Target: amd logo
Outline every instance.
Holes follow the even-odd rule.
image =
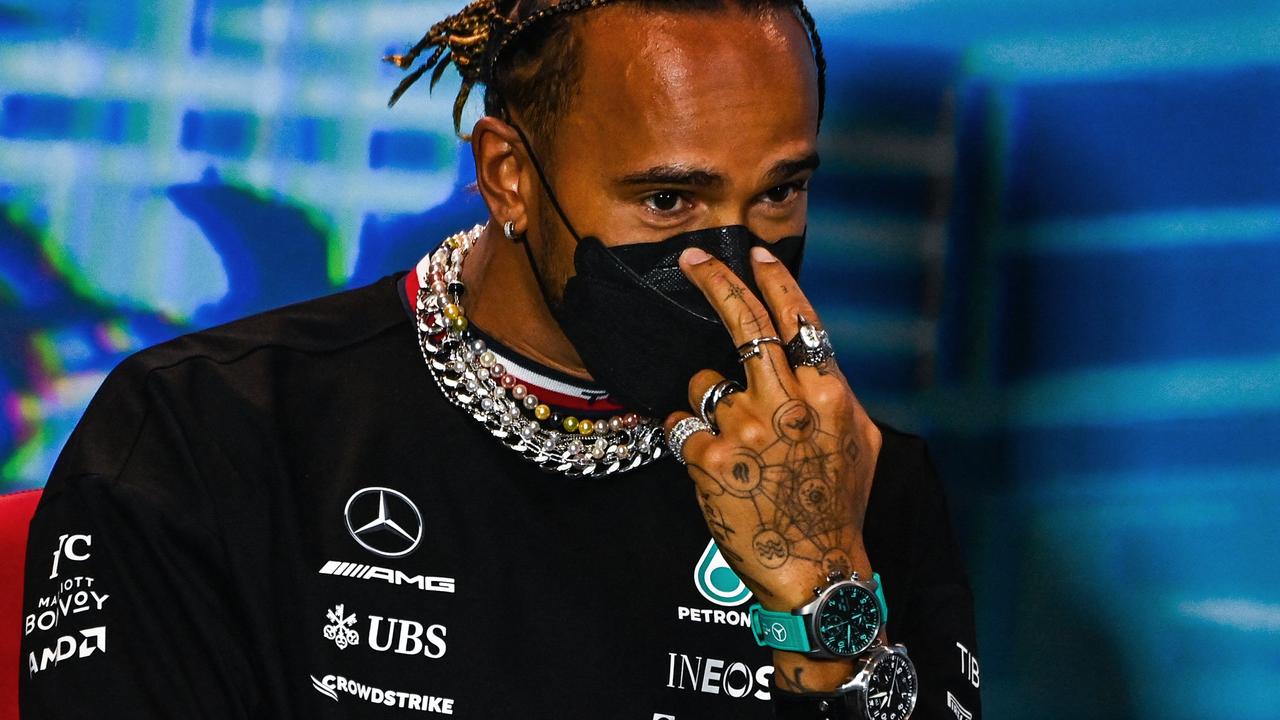
[[[64,635],[58,638],[54,646],[44,648],[40,651],[38,661],[36,651],[30,652],[28,658],[29,675],[33,677],[36,673],[69,660],[88,657],[97,652],[106,653],[106,626],[99,626],[91,628],[79,630],[79,637],[72,635]]]
[[[744,698],[750,696],[762,701],[770,701],[769,681],[774,669],[770,664],[753,670],[743,662],[729,662],[719,659],[673,653],[669,653],[668,688],[695,691],[711,694],[721,694],[736,698]]]

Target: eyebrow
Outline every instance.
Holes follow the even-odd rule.
[[[658,186],[721,187],[727,183],[724,175],[714,170],[681,163],[673,163],[654,166],[642,171],[630,173],[619,178],[618,183],[624,186]],[[820,161],[819,155],[815,152],[800,158],[779,161],[765,175],[766,184],[778,183],[793,175],[806,170],[815,170],[819,167]]]
[[[807,170],[814,171],[820,166],[820,157],[816,151],[801,158],[795,159],[783,160],[775,164],[765,175],[766,184],[779,183],[794,175]]]
[[[713,170],[677,163],[654,166],[642,171],[628,174],[619,179],[620,184],[626,186],[665,185],[708,187],[717,187],[725,185],[725,177]]]

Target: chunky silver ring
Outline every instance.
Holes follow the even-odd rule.
[[[735,381],[726,378],[715,383],[704,392],[699,402],[698,411],[704,421],[712,427],[713,431],[718,432],[718,425],[715,418],[715,407],[724,398],[731,394],[744,390],[743,386]]]
[[[834,358],[835,353],[827,331],[819,328],[805,319],[802,314],[798,316],[799,329],[797,333],[785,346],[787,357],[790,365],[794,368],[805,366],[810,367],[818,367]]]
[[[716,434],[711,425],[701,418],[690,416],[679,421],[675,424],[667,435],[667,444],[675,459],[681,463],[687,465],[687,461],[682,454],[683,447],[690,437],[697,432],[706,431],[714,435]]]
[[[763,352],[761,348],[764,344],[774,343],[780,345],[784,345],[778,336],[768,336],[753,339],[737,346],[738,358],[739,362],[743,363],[752,358],[760,356]]]

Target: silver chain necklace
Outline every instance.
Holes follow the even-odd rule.
[[[481,339],[473,337],[460,301],[466,289],[460,279],[463,261],[485,228],[479,225],[449,237],[431,255],[429,264],[419,263],[419,288],[416,299],[417,333],[424,360],[441,392],[455,405],[463,409],[505,445],[544,470],[572,476],[602,477],[630,470],[656,460],[666,452],[664,432],[659,421],[631,413],[597,421],[557,416],[502,366]]]

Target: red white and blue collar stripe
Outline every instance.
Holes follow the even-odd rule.
[[[610,398],[606,390],[524,357],[506,347],[472,323],[470,331],[484,341],[510,375],[555,411],[585,418],[606,417],[626,412],[625,408]],[[402,301],[413,322],[417,295],[421,286],[419,278],[425,273],[430,261],[429,254],[422,259],[414,270],[406,272],[398,285]]]

